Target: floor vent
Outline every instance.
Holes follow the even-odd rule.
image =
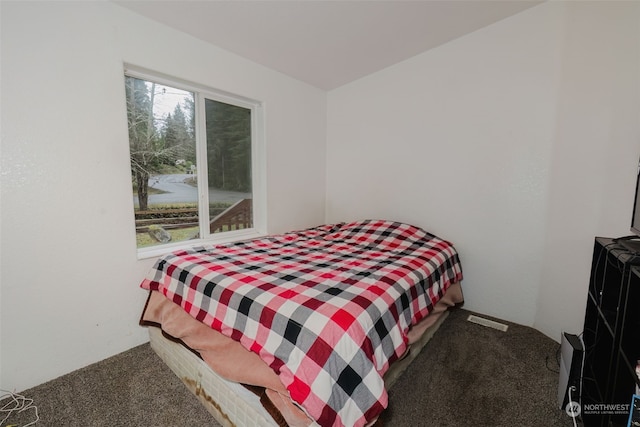
[[[487,319],[478,316],[472,315],[468,315],[470,316],[466,319],[470,322],[502,331],[506,332],[509,326],[507,325]]]

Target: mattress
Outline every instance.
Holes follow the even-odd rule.
[[[180,340],[200,355],[206,364],[222,377],[239,383],[264,387],[268,396],[290,425],[308,425],[310,418],[325,426],[365,426],[375,420],[387,404],[386,381],[383,376],[396,361],[411,355],[410,347],[444,308],[463,301],[459,285],[462,275],[457,253],[450,243],[411,225],[379,220],[367,220],[351,223],[332,224],[250,241],[178,251],[159,259],[141,285],[151,293],[141,322],[159,326],[168,334]]]

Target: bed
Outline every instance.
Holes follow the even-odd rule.
[[[457,253],[452,244],[409,224],[380,220],[367,220],[348,223],[331,224],[249,241],[177,251],[158,260],[140,286],[150,293],[141,318],[141,324],[155,326],[150,331],[152,346],[212,412],[222,425],[355,426],[373,425],[387,405],[387,388],[416,354],[446,315],[446,310],[463,302],[461,286],[462,271]],[[182,365],[171,355],[179,351],[199,368],[191,373],[177,372]],[[204,391],[205,376],[214,375],[216,383]],[[242,409],[229,410],[243,402]]]

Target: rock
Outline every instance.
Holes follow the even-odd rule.
[[[148,229],[148,234],[155,240],[161,243],[166,243],[171,241],[171,235],[165,229],[158,225],[151,225]]]

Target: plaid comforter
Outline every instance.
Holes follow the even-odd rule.
[[[327,225],[291,233],[248,241],[179,251],[160,258],[141,285],[145,289],[160,291],[196,319],[240,342],[245,348],[256,353],[277,373],[293,399],[322,426],[361,426],[378,416],[387,405],[387,396],[382,377],[391,363],[403,355],[406,349],[406,334],[410,326],[426,316],[451,283],[461,280],[462,274],[457,254],[451,244],[410,225],[395,222],[367,220],[358,222]]]

